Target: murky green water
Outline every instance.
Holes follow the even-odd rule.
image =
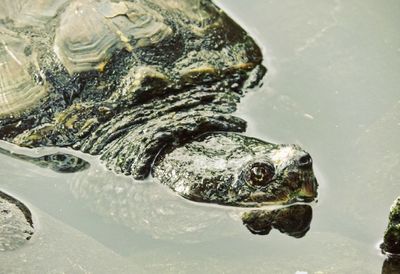
[[[400,2],[396,0],[377,1],[257,0],[248,1],[220,0],[218,2],[256,37],[265,50],[266,65],[269,69],[263,88],[248,94],[241,104],[237,115],[249,120],[248,135],[271,141],[300,144],[313,156],[320,187],[319,202],[313,205],[313,218],[310,231],[302,238],[298,239],[273,231],[267,236],[252,235],[241,223],[238,209],[201,205],[183,200],[166,188],[151,182],[134,183],[128,178],[106,171],[93,156],[82,156],[93,164],[91,169],[77,174],[60,175],[33,165],[0,155],[0,188],[24,201],[34,212],[37,229],[36,235],[28,245],[19,250],[0,254],[0,273],[304,273],[380,273],[384,258],[377,247],[385,227],[389,207],[400,192],[400,85]],[[14,151],[36,154],[54,152],[50,149],[30,151],[12,147]]]

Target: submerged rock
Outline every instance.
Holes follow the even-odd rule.
[[[395,254],[399,254],[400,256],[400,196],[394,203],[391,207],[389,217],[389,222],[386,230],[384,234],[384,239],[382,244],[381,245],[382,250],[384,253]]]
[[[14,250],[20,247],[26,243],[31,238],[34,233],[34,229],[31,212],[23,203],[5,193],[0,191],[0,251],[7,251]]]

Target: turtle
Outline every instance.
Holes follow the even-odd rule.
[[[69,148],[100,157],[107,168],[141,181],[151,174],[155,179],[187,199],[224,205],[250,207],[268,204],[288,204],[298,201],[307,202],[316,199],[318,184],[313,172],[311,155],[297,145],[274,144],[243,135],[246,128],[246,121],[233,115],[242,97],[251,89],[260,85],[267,70],[263,64],[262,50],[250,35],[211,0],[85,0],[3,0],[0,17],[0,139],[26,148],[49,147]],[[55,160],[62,163],[62,169],[73,171],[89,167],[79,160],[65,161],[72,155],[65,155],[45,158],[46,165]],[[64,163],[79,166],[67,168]]]

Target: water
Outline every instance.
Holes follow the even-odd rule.
[[[395,0],[379,1],[256,0],[248,1],[218,0],[220,4],[255,37],[264,48],[266,62],[269,72],[263,87],[248,94],[241,102],[238,115],[249,120],[248,135],[275,142],[300,144],[313,156],[320,187],[319,202],[313,205],[313,218],[310,231],[302,238],[298,239],[273,231],[267,236],[252,235],[241,223],[239,209],[200,205],[180,198],[166,188],[151,182],[135,184],[128,178],[114,175],[103,168],[96,158],[74,153],[91,162],[92,168],[77,174],[61,175],[15,159],[0,155],[0,188],[24,201],[33,211],[37,227],[36,237],[22,249],[0,254],[0,273],[365,273],[380,273],[384,259],[377,246],[385,229],[389,207],[400,192],[400,145],[398,141],[400,134],[400,35],[398,28],[400,21],[400,2]],[[40,155],[55,152],[51,148],[32,151],[11,147],[15,151]]]

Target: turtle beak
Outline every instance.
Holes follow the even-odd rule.
[[[318,195],[317,190],[318,184],[316,179],[314,178],[313,178],[308,181],[304,182],[301,187],[297,197],[297,201],[304,202],[310,202],[314,200],[317,196]]]

